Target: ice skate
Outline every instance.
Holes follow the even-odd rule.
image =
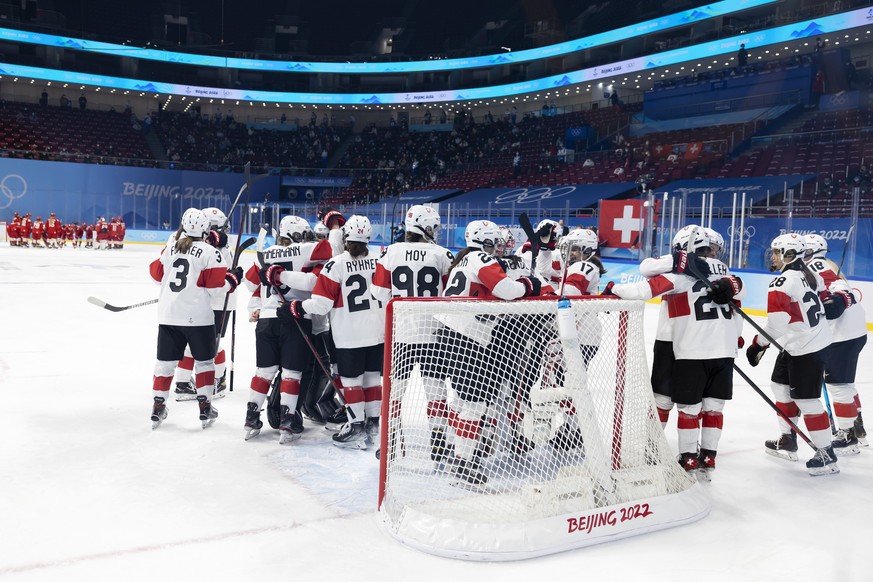
[[[710,482],[716,465],[715,460],[717,452],[709,449],[701,449],[698,455],[698,469],[697,471],[698,479],[703,481]]]
[[[155,396],[154,399],[153,410],[151,416],[152,426],[152,430],[156,430],[167,417],[167,411],[164,397]]]
[[[332,432],[337,432],[341,430],[343,426],[349,422],[349,418],[346,412],[345,408],[340,408],[333,414],[324,418],[325,422],[325,430]]]
[[[213,399],[224,398],[226,395],[226,371],[221,377],[216,379],[213,391]]]
[[[247,410],[245,423],[244,427],[246,431],[245,440],[247,441],[258,436],[263,425],[263,423],[260,419],[260,410],[258,404],[254,402],[249,402],[247,405]]]
[[[806,464],[809,474],[813,476],[818,476],[832,474],[836,474],[840,472],[837,462],[837,457],[832,446],[817,449],[815,454]]]
[[[176,396],[176,401],[180,402],[183,401],[191,401],[197,399],[196,389],[192,381],[188,380],[183,382],[177,382],[174,392]]]
[[[280,445],[287,445],[300,438],[303,431],[303,420],[301,414],[295,410],[292,414],[288,406],[280,406],[280,426],[279,424],[280,437],[279,441]]]
[[[346,423],[337,433],[332,436],[334,446],[342,448],[354,448],[364,450],[367,448],[367,433],[365,425],[363,421]]]
[[[481,470],[481,464],[477,461],[472,460],[468,461],[457,456],[452,463],[452,474],[464,484],[477,486],[487,484],[487,476]]]
[[[798,450],[797,441],[797,434],[792,429],[791,433],[781,435],[779,439],[765,441],[765,453],[791,461],[798,461],[797,450]]]
[[[548,441],[551,447],[556,451],[567,451],[573,449],[577,449],[581,448],[583,444],[583,440],[581,432],[576,426],[571,426],[570,423],[565,423],[556,431],[555,436]]]
[[[211,404],[205,395],[197,395],[197,401],[200,409],[199,418],[202,424],[202,428],[205,429],[213,424],[218,415],[217,409],[213,406]]]
[[[838,455],[843,456],[856,455],[860,453],[859,442],[854,433],[854,427],[847,429],[839,429],[835,434],[832,441],[832,445]]]
[[[447,442],[446,434],[444,429],[434,428],[431,432],[430,442],[431,444],[431,460],[438,464],[454,457],[454,446]]]
[[[854,434],[858,441],[859,446],[865,447],[869,446],[866,430],[865,430],[861,413],[859,410],[857,417],[854,422]]]
[[[697,453],[686,453],[688,452],[680,454],[678,462],[686,472],[693,475],[697,473],[699,466],[698,456]]]
[[[366,420],[365,427],[367,438],[368,444],[372,445],[379,442],[379,417],[368,417]]]

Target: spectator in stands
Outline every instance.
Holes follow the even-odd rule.
[[[314,128],[317,124],[317,115],[315,111],[314,110],[311,114],[310,118],[309,127],[310,127]]]
[[[820,185],[819,189],[818,196],[827,199],[832,199],[838,190],[838,186],[835,182],[830,175],[825,175]]]
[[[593,168],[595,165],[594,161],[590,158],[586,158],[586,159],[583,163],[583,168]]]
[[[519,152],[515,152],[513,159],[513,174],[516,178],[520,176],[521,172],[521,157]]]
[[[61,107],[63,108],[70,107],[71,105],[71,101],[67,98],[66,94],[62,94],[59,101]]]
[[[553,101],[550,105],[549,109],[549,113],[551,117],[557,116],[558,113],[557,108],[554,102]]]
[[[447,114],[445,110],[441,108],[440,113],[440,124],[446,124],[447,122]]]
[[[80,110],[85,110],[87,105],[87,99],[84,94],[83,92],[79,97],[78,101]]]
[[[617,109],[619,107],[620,103],[618,93],[616,89],[614,89],[611,94],[610,96],[610,100],[612,107]]]
[[[44,88],[39,99],[39,104],[45,108],[48,104],[48,94],[47,92]]]
[[[857,81],[857,71],[854,65],[851,60],[847,60],[845,64],[846,77],[847,85],[850,90],[854,88]]]
[[[822,71],[818,71],[815,76],[813,81],[812,90],[813,98],[812,107],[817,108],[819,105],[821,97],[825,92],[825,82],[824,77]]]
[[[549,116],[550,110],[548,104],[544,102],[542,108],[541,112],[541,116],[544,118]]]
[[[826,46],[826,42],[820,37],[819,36],[816,40],[814,51],[815,54],[819,54],[824,50]]]
[[[285,113],[283,112],[280,118],[280,124],[284,125],[286,123],[287,119],[287,117]]]
[[[514,125],[516,124],[517,119],[518,111],[516,106],[513,106],[511,112],[510,118],[510,122]]]
[[[736,57],[737,61],[737,66],[741,68],[747,66],[748,62],[748,52],[746,49],[744,44],[741,44],[738,52]]]
[[[127,100],[125,104],[124,111],[125,114],[130,115],[132,114],[132,105],[130,101],[131,100]]]
[[[866,164],[862,164],[859,169],[857,176],[862,184],[869,185],[871,182],[871,175],[869,170]]]
[[[427,125],[431,124],[432,120],[432,115],[429,109],[425,111],[424,118],[424,123]]]

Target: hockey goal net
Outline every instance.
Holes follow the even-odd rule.
[[[709,504],[696,483],[677,463],[660,426],[651,392],[643,335],[643,302],[592,298],[558,302],[555,298],[512,301],[430,298],[393,300],[388,306],[381,442],[379,516],[383,528],[401,542],[431,553],[464,559],[513,560],[562,551],[690,522],[708,514]]]

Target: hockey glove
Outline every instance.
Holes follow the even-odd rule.
[[[227,246],[228,241],[227,234],[223,232],[212,230],[206,235],[205,242],[206,242],[216,248],[223,248]]]
[[[614,292],[612,290],[615,284],[613,281],[609,281],[603,291],[601,293],[602,296],[616,296]]]
[[[291,325],[294,320],[302,319],[306,313],[302,306],[302,301],[298,300],[294,300],[279,306],[276,311],[277,317],[284,325]]]
[[[825,311],[826,319],[831,320],[838,319],[848,307],[855,303],[854,298],[852,294],[843,290],[832,294],[826,290],[819,294]]]
[[[720,304],[728,304],[742,289],[742,280],[733,276],[729,276],[718,280],[712,283],[712,287],[709,291],[709,294],[715,303]]]
[[[525,290],[524,297],[536,296],[540,295],[542,283],[538,278],[522,277],[517,280],[525,286]]]
[[[273,286],[281,286],[282,284],[280,279],[281,273],[283,273],[285,269],[280,265],[269,265],[271,266],[262,267],[259,272],[259,276],[262,284],[268,287]]]
[[[687,274],[704,278],[710,276],[710,270],[709,265],[706,260],[695,253],[690,254],[685,251],[677,251],[673,253],[673,263],[671,271],[678,274]]]
[[[540,239],[539,247],[543,249],[553,250],[556,248],[557,240],[557,233],[555,228],[549,224],[545,224],[537,233]]]
[[[739,336],[738,339],[737,344],[739,349],[741,349],[744,347],[745,343],[745,342],[742,336]]]
[[[239,284],[243,277],[243,267],[238,266],[233,269],[229,269],[225,276],[225,280],[231,287],[230,292],[234,292]]]
[[[327,208],[321,212],[319,217],[323,224],[329,228],[327,229],[332,229],[334,226],[341,227],[345,224],[346,220],[344,216],[337,210],[331,208]]]
[[[758,365],[763,356],[764,352],[769,348],[769,344],[763,345],[760,343],[760,339],[757,334],[753,339],[751,344],[746,351],[747,360],[749,361],[750,365],[754,367]]]

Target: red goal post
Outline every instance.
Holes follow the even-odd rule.
[[[677,463],[660,426],[651,391],[643,334],[644,303],[599,297],[572,299],[562,309],[554,296],[511,301],[474,298],[397,298],[387,305],[378,512],[381,527],[400,542],[436,555],[475,560],[515,560],[567,550],[688,523],[706,516],[710,504],[694,480]]]

